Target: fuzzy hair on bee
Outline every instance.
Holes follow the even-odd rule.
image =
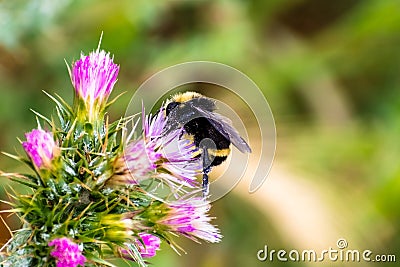
[[[219,165],[227,159],[231,151],[230,146],[232,144],[243,153],[250,153],[251,149],[247,143],[233,126],[230,120],[215,111],[217,107],[214,100],[196,92],[179,93],[171,97],[164,105],[164,109],[165,115],[168,119],[168,123],[164,131],[165,132],[183,128],[185,134],[181,137],[189,139],[193,142],[200,152],[198,156],[202,158],[203,170],[203,196],[207,197],[209,190],[208,175],[212,168]]]

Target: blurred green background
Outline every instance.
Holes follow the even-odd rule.
[[[275,162],[270,175],[263,187],[254,194],[247,193],[248,184],[242,183],[228,195],[215,203],[212,213],[224,236],[222,243],[197,245],[182,238],[177,241],[188,253],[179,257],[166,245],[151,262],[155,266],[316,266],[306,262],[257,261],[256,253],[266,245],[271,249],[335,249],[338,238],[346,238],[349,249],[370,249],[376,254],[395,254],[400,262],[400,141],[400,0],[343,0],[331,1],[309,0],[253,0],[173,1],[89,0],[83,1],[61,0],[2,0],[0,6],[0,151],[22,152],[16,137],[23,139],[23,134],[36,126],[31,108],[47,115],[54,111],[52,103],[40,90],[59,94],[72,102],[72,89],[64,59],[69,63],[96,48],[100,34],[104,32],[102,48],[111,52],[122,69],[113,96],[128,91],[109,112],[114,119],[122,115],[136,88],[152,74],[173,64],[194,60],[209,60],[228,64],[244,72],[261,88],[275,116],[277,131],[277,148]],[[2,155],[0,159],[0,169],[7,172],[24,171],[24,167]],[[327,260],[322,264],[340,266],[364,266],[364,263],[333,263]],[[5,200],[6,178],[0,178],[0,193]],[[18,228],[18,220],[3,214],[12,228]],[[2,225],[0,244],[8,239],[8,231]],[[373,262],[368,266],[392,265]],[[258,140],[251,140],[254,147]]]

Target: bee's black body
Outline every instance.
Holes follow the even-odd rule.
[[[208,138],[212,140],[215,145],[215,149],[211,150],[209,147],[209,152],[213,158],[213,161],[209,163],[211,167],[220,165],[224,161],[225,161],[230,152],[229,149],[231,142],[220,133],[209,121],[210,120],[203,117],[199,117],[192,120],[184,125],[184,129],[186,133],[193,136],[193,140],[196,147],[200,147],[201,141]]]
[[[194,92],[187,92],[185,93],[176,95],[166,104],[165,111],[168,121],[168,127],[165,131],[177,129],[182,127],[187,135],[201,152],[198,156],[201,156],[203,161],[203,194],[207,196],[208,190],[208,174],[213,166],[217,166],[227,159],[230,152],[230,144],[232,143],[242,152],[252,152],[248,145],[233,127],[228,119],[219,114],[214,112],[216,109],[215,101],[211,99]]]

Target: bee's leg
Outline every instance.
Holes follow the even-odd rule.
[[[209,184],[208,173],[210,172],[211,168],[212,167],[206,167],[208,168],[204,168],[203,171],[202,186],[203,198],[206,198],[208,196],[209,192]]]
[[[202,152],[203,170],[202,186],[203,198],[205,198],[208,196],[209,192],[209,183],[208,174],[211,170],[211,164],[209,156],[207,147],[204,146],[202,149],[203,153]]]

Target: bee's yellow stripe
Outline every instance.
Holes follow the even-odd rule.
[[[208,149],[208,153],[213,156],[216,157],[225,157],[229,156],[231,150],[229,149],[231,148],[228,148],[224,149]]]
[[[193,157],[194,158],[200,155],[202,152],[201,150],[197,150],[195,151],[190,155]]]
[[[231,152],[230,148],[222,149],[214,149],[210,148],[207,150],[209,155],[216,157],[225,157],[229,156],[230,152]],[[184,139],[189,140],[191,144],[194,144],[194,136],[190,134],[184,134],[183,137]],[[201,148],[197,148],[199,149],[195,152],[194,152],[192,156],[194,157],[202,153],[202,149]]]
[[[203,96],[202,95],[196,92],[192,92],[188,91],[190,92],[179,93],[173,96],[172,99],[174,101],[179,103],[183,103],[190,100],[194,98],[198,98]]]

